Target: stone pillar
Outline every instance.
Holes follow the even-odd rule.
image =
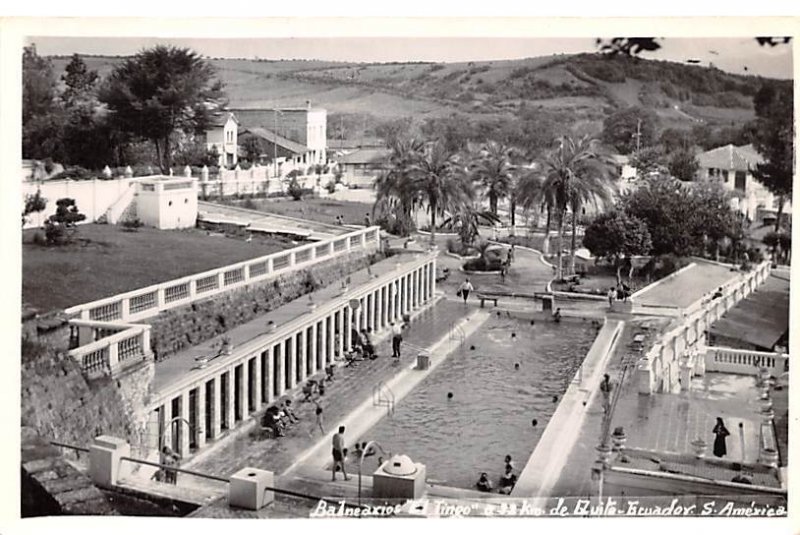
[[[248,400],[249,398],[249,371],[247,365],[247,361],[246,359],[240,363],[241,368],[240,383],[239,398],[241,419],[242,421],[246,420],[249,414]]]
[[[204,380],[197,388],[196,403],[196,440],[197,448],[200,448],[207,442],[208,432],[206,428],[206,384]]]
[[[172,441],[172,429],[170,422],[172,418],[171,409],[171,401],[168,401],[159,407],[159,423],[161,435],[160,437],[159,448],[161,448],[165,445],[171,445]]]
[[[378,301],[379,301],[379,289],[377,289],[372,292],[371,315],[372,313],[372,328],[375,333],[380,329]]]
[[[436,289],[436,263],[433,259],[429,265],[430,274],[429,272],[430,280],[430,294],[432,298],[435,295]]]
[[[227,369],[228,380],[227,385],[228,385],[226,399],[227,404],[226,411],[226,416],[229,430],[234,428],[235,424],[235,405],[234,400],[235,390],[234,386],[235,380],[235,374],[234,367],[232,366]]]
[[[329,349],[332,349],[332,345],[329,334],[328,323],[330,316],[324,316],[319,323],[319,343],[317,350],[320,356],[319,362],[322,366],[324,368],[330,360]]]
[[[415,309],[419,306],[419,269],[415,269],[413,273],[413,305]]]
[[[181,419],[178,425],[180,437],[180,448],[178,453],[185,458],[190,454],[190,438],[191,430],[189,427],[189,390],[187,389],[180,395],[180,413]]]
[[[89,457],[89,475],[94,484],[102,488],[113,488],[118,485],[118,480],[123,478],[130,473],[131,463],[122,461],[122,457],[130,457],[130,445],[123,440],[112,436],[103,435],[96,438],[90,448]]]
[[[284,370],[285,358],[285,344],[282,342],[275,344],[270,352],[271,360],[271,373],[277,375],[277,388],[271,389],[271,391],[274,390],[273,394],[276,398],[281,396],[285,390],[285,374]],[[278,347],[278,352],[274,351],[276,346]],[[277,353],[277,360],[274,358]]]
[[[637,378],[639,390],[639,394],[643,394],[648,395],[652,394],[652,368],[648,359],[642,357],[637,364]]]
[[[351,307],[348,305],[344,307],[343,324],[343,331],[341,334],[342,336],[344,349],[349,352],[352,348],[351,330],[352,330],[353,315]]]
[[[311,334],[310,341],[310,345],[307,352],[307,359],[310,359],[311,365],[310,364],[311,374],[318,372],[317,362],[318,352],[320,349],[317,344],[318,324],[316,320],[309,329]]]
[[[253,407],[257,411],[261,409],[264,389],[263,387],[262,366],[262,361],[264,357],[262,354],[259,354],[252,358],[253,363],[252,390]]]
[[[285,354],[289,357],[285,360],[288,364],[288,377],[289,381],[285,384],[285,391],[291,390],[294,387],[296,379],[297,351],[296,336],[292,335],[286,340],[289,340],[289,350]]]
[[[268,404],[272,402],[274,395],[273,389],[274,381],[274,372],[272,350],[271,346],[266,349],[262,355],[262,359],[266,359],[266,374],[262,376],[262,390],[265,394],[263,398]]]
[[[221,432],[221,374],[212,379],[212,394],[211,417],[211,435],[214,439],[218,438]]]

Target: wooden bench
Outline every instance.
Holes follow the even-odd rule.
[[[480,300],[481,304],[481,308],[484,308],[484,305],[486,301],[492,301],[494,304],[494,306],[497,306],[498,301],[498,297],[485,295],[486,294],[477,294],[476,297]]]

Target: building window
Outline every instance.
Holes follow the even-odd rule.
[[[723,178],[723,182],[727,183],[728,181],[729,173],[727,170],[723,170],[722,173]]]

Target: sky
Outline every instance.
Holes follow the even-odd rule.
[[[326,38],[304,37],[231,39],[211,38],[83,37],[60,37],[30,36],[25,41],[35,42],[39,53],[43,55],[73,54],[131,55],[144,48],[161,43],[190,47],[205,56],[274,59],[315,59],[354,62],[425,61],[452,62],[512,59],[596,51],[595,39],[591,38],[405,37],[334,37]],[[644,53],[640,57],[681,62],[698,59],[701,65],[713,64],[723,70],[739,74],[754,74],[777,78],[791,78],[793,73],[792,46],[759,46],[754,38],[723,38],[717,37],[699,38],[669,37],[659,40],[663,47],[655,53]]]

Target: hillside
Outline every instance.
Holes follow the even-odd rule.
[[[405,117],[420,119],[442,117],[460,113],[496,120],[533,112],[557,118],[561,121],[597,124],[616,109],[636,105],[654,110],[661,120],[661,127],[689,128],[701,124],[712,126],[738,126],[754,118],[752,98],[764,79],[758,77],[734,75],[712,68],[670,62],[581,54],[513,60],[459,63],[394,63],[368,64],[294,60],[279,61],[235,59],[211,59],[225,85],[231,105],[296,106],[308,101],[327,109],[331,115],[363,116],[362,129],[386,119]],[[104,75],[122,58],[89,56],[85,58],[89,67]],[[69,58],[52,58],[57,73],[62,71]]]

